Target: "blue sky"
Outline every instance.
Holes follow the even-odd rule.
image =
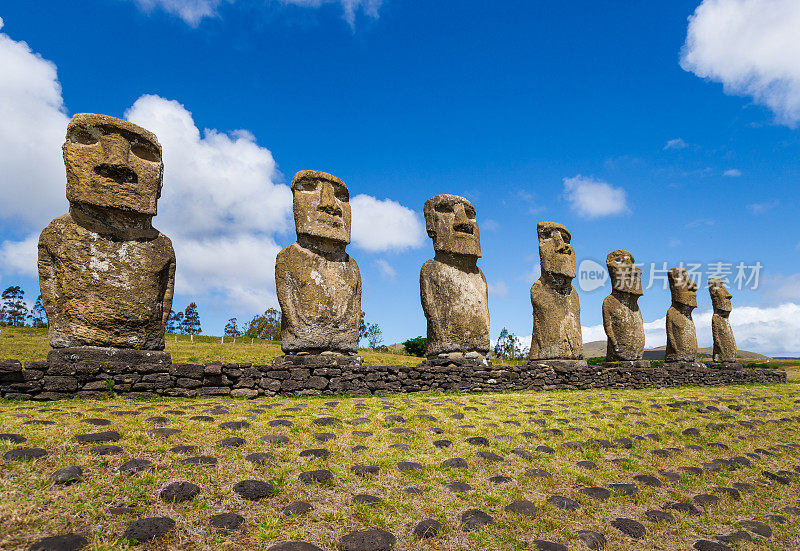
[[[762,263],[759,289],[734,289],[734,328],[741,348],[783,355],[800,355],[800,240],[797,189],[800,178],[800,9],[794,0],[662,0],[636,3],[439,1],[422,3],[393,0],[270,1],[232,0],[87,0],[77,3],[6,0],[0,8],[0,243],[0,287],[20,283],[32,301],[38,293],[35,272],[35,237],[49,220],[67,211],[60,148],[69,115],[88,111],[128,118],[156,132],[165,150],[165,185],[155,225],[173,239],[178,256],[178,308],[196,299],[206,334],[219,334],[229,316],[242,321],[276,303],[272,275],[276,251],[294,241],[287,184],[298,169],[325,170],[344,179],[354,199],[354,240],[348,250],[361,267],[366,318],[381,325],[387,344],[425,333],[418,288],[419,268],[433,253],[421,216],[423,201],[439,192],[465,195],[477,208],[484,257],[479,262],[489,282],[493,339],[504,326],[521,337],[531,331],[529,288],[537,276],[538,257],[535,227],[539,220],[558,220],[571,230],[577,258],[604,262],[608,251],[625,247],[642,263]],[[648,330],[648,347],[661,345],[669,294],[660,287],[648,289],[640,302]],[[602,339],[600,307],[610,285],[580,293],[585,340]],[[708,291],[702,286],[695,317],[702,346],[710,344]]]

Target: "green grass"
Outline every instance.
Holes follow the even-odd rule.
[[[557,541],[573,549],[583,549],[576,530],[589,529],[606,534],[610,550],[690,550],[695,540],[738,530],[737,519],[762,519],[788,505],[800,507],[798,476],[787,485],[765,481],[761,471],[800,468],[797,450],[779,447],[798,442],[800,384],[700,388],[456,394],[426,393],[388,396],[233,399],[68,400],[45,403],[0,401],[0,432],[23,434],[29,440],[22,445],[0,440],[0,455],[19,446],[46,448],[50,455],[33,461],[0,461],[0,549],[26,549],[40,537],[69,532],[86,534],[92,551],[130,548],[120,537],[128,525],[139,517],[168,516],[177,522],[176,530],[144,548],[157,550],[230,549],[266,550],[277,542],[300,538],[332,551],[345,532],[381,526],[398,537],[397,549],[506,551],[533,549],[533,539]],[[645,519],[644,511],[661,508],[667,501],[689,501],[700,492],[720,495],[721,503],[704,508],[699,517],[675,512],[675,522],[652,524]],[[752,452],[758,447],[772,451],[738,470],[705,471],[701,476],[683,474],[678,482],[671,482],[658,471],[680,472],[679,468]],[[737,550],[780,550],[800,548],[800,516],[785,524],[771,522],[774,536],[738,546]],[[659,489],[639,483],[639,494],[631,497],[614,492],[608,501],[598,501],[577,491],[583,486],[633,482],[636,474],[652,474],[664,482]],[[101,456],[90,453],[91,444],[77,443],[75,435],[114,429],[121,434],[122,454]],[[259,501],[244,501],[231,491],[233,485],[244,478],[272,481],[278,495]],[[192,481],[203,490],[192,502],[169,504],[158,499],[160,490],[173,481]],[[587,445],[581,449],[562,448],[563,441],[630,437],[633,433],[645,438],[633,440],[633,449]],[[471,532],[461,530],[459,515],[473,506],[493,515],[496,524]],[[179,462],[187,456],[169,451],[176,445],[198,445],[197,455],[211,455],[220,461],[215,467],[190,467]],[[220,534],[209,525],[208,517],[221,512],[237,512],[246,518],[243,528]],[[644,523],[647,536],[638,542],[620,533],[609,522],[620,515]],[[441,521],[444,530],[436,539],[420,541],[410,535],[415,524],[427,516]],[[84,480],[68,487],[56,486],[48,478],[58,467],[80,465]],[[306,485],[297,480],[299,472],[328,468],[334,475],[333,485]],[[519,498],[535,502],[538,514],[530,519],[503,511],[506,504]],[[181,432],[166,438],[151,436],[151,416],[163,416]],[[137,474],[121,474],[118,466],[130,459],[152,460],[153,469]],[[565,512],[546,503],[548,495],[568,496],[582,504],[576,512]],[[755,485],[738,502],[715,489],[744,481]],[[307,515],[287,517],[280,510],[294,500],[309,501],[315,508]],[[351,501],[358,492],[379,496],[384,503],[373,509]],[[380,473],[362,479],[349,469],[354,464],[378,465]],[[310,448],[328,448],[330,459],[300,459],[299,451]],[[258,466],[244,459],[251,452],[270,452],[274,459]],[[247,441],[241,448],[219,447],[216,440],[239,435]],[[474,487],[467,493],[450,493],[444,485],[457,479]],[[395,464],[413,460],[425,466],[420,472],[400,473]],[[672,408],[674,400],[701,401],[718,409],[698,414],[699,403]],[[259,438],[272,432],[288,436],[288,444],[268,444]],[[220,422],[246,420],[250,426],[238,431],[217,428]],[[467,469],[444,468],[442,461],[455,456],[466,459]],[[91,427],[80,419],[97,416],[112,421],[109,426]],[[113,515],[106,510],[113,505],[133,506],[133,514]],[[490,446],[482,448],[465,443],[470,436],[486,436]],[[502,455],[504,462],[489,462],[477,456],[479,450]],[[529,477],[524,473],[532,467],[548,470],[552,478]],[[319,426],[312,421],[326,415],[342,420],[333,426]],[[575,465],[579,460],[594,460],[598,468],[589,472]],[[655,449],[680,448],[665,459],[650,453]],[[498,474],[512,478],[509,484],[492,484],[488,479]],[[336,438],[320,444],[313,434],[331,432]],[[442,449],[432,445],[433,439],[449,439],[453,445]],[[512,453],[517,447],[534,454],[531,461]],[[290,419],[292,427],[270,426],[274,419]],[[681,434],[688,426],[701,430],[698,438]],[[708,423],[728,423],[722,432],[707,428]],[[555,448],[553,455],[535,451],[540,444]],[[406,422],[386,422],[387,414],[401,415]],[[213,415],[213,422],[190,420],[195,415]],[[410,485],[421,489],[420,496],[404,492]],[[708,445],[715,441],[729,447],[723,451]],[[357,426],[349,422],[357,417],[369,420]],[[396,443],[408,444],[408,451],[390,447]],[[53,421],[51,425],[29,424],[33,420]],[[354,435],[353,430],[370,431],[370,436]],[[355,445],[366,445],[366,451],[353,452]],[[436,422],[416,416],[432,415]]]

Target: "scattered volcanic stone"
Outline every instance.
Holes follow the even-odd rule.
[[[567,449],[580,449],[584,447],[585,446],[585,442],[581,441],[566,441],[561,444],[561,447]]]
[[[416,462],[397,462],[397,467],[400,472],[409,472],[422,469],[424,467],[420,463]]]
[[[244,517],[235,513],[220,513],[210,517],[210,522],[213,527],[222,530],[232,530],[241,526],[244,522]]]
[[[138,542],[143,542],[155,539],[162,536],[175,527],[175,521],[167,517],[153,517],[149,518],[140,519],[128,526],[124,533],[124,538],[134,540]]]
[[[215,466],[218,462],[217,458],[208,456],[194,456],[181,460],[181,463],[185,465],[211,466]]]
[[[715,490],[725,494],[729,497],[735,500],[740,500],[740,491],[734,488],[722,487],[716,487]]]
[[[701,435],[700,431],[696,428],[688,428],[681,432],[685,436],[699,437]]]
[[[227,447],[237,447],[242,446],[245,442],[244,438],[238,437],[228,437],[230,438],[225,438],[217,441],[216,444],[220,446]]]
[[[119,469],[122,472],[140,472],[146,470],[152,466],[152,462],[148,460],[142,459],[135,459],[124,462]]]
[[[329,417],[321,417],[313,419],[313,423],[318,426],[333,426],[342,424],[341,420],[337,418],[327,416]]]
[[[790,484],[791,480],[787,477],[776,474],[769,471],[763,470],[761,474],[768,479],[786,485]]]
[[[78,482],[82,479],[82,469],[77,466],[68,466],[56,470],[51,477],[52,480],[55,484],[66,485],[72,484]]]
[[[228,422],[224,422],[218,425],[220,429],[240,430],[246,428],[250,427],[250,423],[246,421],[230,421]]]
[[[268,425],[273,427],[282,426],[286,427],[290,427],[292,426],[292,422],[285,419],[276,419],[268,422]]]
[[[76,436],[76,441],[83,443],[91,443],[114,442],[120,440],[121,436],[117,431],[104,431],[102,432],[85,434]]]
[[[662,470],[658,472],[661,476],[673,482],[679,482],[680,480],[680,474],[674,472]]]
[[[32,460],[46,456],[48,452],[41,448],[16,448],[8,451],[4,453],[3,458],[7,460]]]
[[[786,506],[781,509],[782,512],[789,514],[796,515],[800,515],[800,507],[788,506]]]
[[[580,530],[576,533],[588,549],[595,550],[601,549],[607,546],[607,540],[604,534],[590,530]]]
[[[511,453],[516,455],[521,458],[529,461],[533,460],[533,456],[531,453],[524,449],[520,448],[516,448],[512,450],[511,449]]]
[[[306,484],[319,483],[332,483],[333,479],[333,472],[323,469],[321,470],[313,470],[300,473],[298,477],[300,481]]]
[[[554,495],[547,498],[547,503],[564,510],[574,511],[580,508],[580,504],[572,499],[562,496],[558,495]]]
[[[374,465],[366,465],[356,464],[351,467],[351,471],[358,476],[366,477],[368,475],[374,475],[379,473],[379,467]]]
[[[708,540],[699,540],[694,543],[693,548],[699,551],[733,551],[730,546]]]
[[[759,521],[751,520],[737,520],[738,524],[747,530],[765,538],[770,538],[772,535],[772,530],[768,524]]]
[[[85,418],[80,421],[94,426],[106,426],[111,424],[110,420],[102,418]]]
[[[687,503],[681,502],[674,502],[666,504],[664,508],[668,510],[675,510],[681,512],[687,513],[693,515],[700,515],[700,512],[695,505]]]
[[[292,515],[298,515],[307,514],[315,508],[310,504],[303,501],[295,501],[288,504],[282,509],[282,513],[287,516]]]
[[[715,536],[713,538],[721,542],[726,543],[734,544],[746,541],[752,541],[752,538],[748,532],[741,530],[730,533],[731,534]]]
[[[313,437],[316,441],[320,442],[324,442],[336,439],[336,435],[333,433],[329,433],[325,432],[327,433],[314,433]]]
[[[607,489],[602,487],[586,487],[579,489],[579,492],[590,497],[603,501],[607,500],[611,496],[611,492]]]
[[[317,546],[307,542],[301,541],[290,541],[288,542],[281,542],[271,547],[266,551],[324,551]]]
[[[546,540],[540,540],[536,539],[532,541],[533,549],[540,551],[568,551],[568,549],[565,545]]]
[[[733,488],[734,488],[740,491],[740,492],[752,490],[754,487],[754,485],[746,482],[735,482],[731,484]]]
[[[668,512],[656,510],[649,510],[645,512],[645,517],[651,522],[670,522],[674,521],[674,516]]]
[[[356,445],[351,448],[351,451],[354,453],[358,453],[362,451],[364,451],[368,449],[366,446],[362,445]]]
[[[388,531],[377,529],[371,529],[352,532],[341,537],[338,548],[342,551],[390,551],[394,546],[396,542],[396,537]]]
[[[488,480],[494,484],[503,484],[512,482],[512,478],[507,476],[501,475],[497,475],[489,478],[490,479]]]
[[[508,504],[504,509],[504,510],[508,512],[512,512],[527,517],[531,518],[535,516],[536,512],[536,508],[535,504],[529,501],[525,500],[517,500]]]
[[[450,458],[443,461],[442,463],[445,467],[454,468],[468,468],[467,462],[462,458]]]
[[[444,485],[447,489],[454,493],[462,493],[473,490],[472,486],[464,482],[459,481],[455,481]]]
[[[233,491],[244,499],[253,500],[258,500],[275,495],[275,490],[273,484],[258,480],[244,480],[234,484]]]
[[[389,446],[389,448],[402,450],[403,451],[407,451],[410,449],[410,445],[402,443],[397,443]]]
[[[146,420],[154,424],[166,424],[170,421],[167,417],[161,416],[154,416],[149,418]],[[110,422],[108,423],[101,423],[104,424],[110,424]]]
[[[161,500],[168,503],[174,503],[187,501],[192,499],[202,491],[199,486],[190,482],[182,481],[170,483],[160,493]]]
[[[23,443],[27,441],[27,438],[19,434],[11,433],[4,433],[0,435],[0,441],[6,441],[11,442],[17,444]]]
[[[641,474],[633,477],[636,481],[651,487],[662,487],[662,483],[659,479],[651,475]]]
[[[148,434],[154,437],[161,437],[165,438],[182,432],[180,429],[164,427],[158,427],[160,428],[155,428],[148,431]]]
[[[354,503],[361,504],[371,507],[376,507],[384,502],[381,498],[372,495],[366,494],[356,494],[352,499]]]
[[[611,525],[618,529],[623,533],[635,539],[640,539],[645,536],[646,530],[644,525],[635,520],[623,517],[619,517],[611,521]]]
[[[109,455],[121,453],[124,449],[122,447],[114,445],[100,445],[92,447],[89,451],[94,454],[99,455]]]
[[[536,451],[544,453],[551,454],[555,453],[555,451],[552,447],[543,445],[538,445],[535,451]]]
[[[440,533],[442,526],[440,522],[434,519],[429,518],[421,521],[415,526],[412,532],[417,538],[424,539],[435,537]]]
[[[525,471],[525,475],[529,477],[548,478],[552,478],[552,475],[547,471],[542,469],[536,468],[532,468]]]
[[[245,460],[255,464],[264,464],[270,462],[274,458],[272,454],[263,452],[256,452],[245,455]]]
[[[576,465],[584,469],[588,470],[592,470],[597,469],[597,465],[594,462],[586,460],[581,460],[576,463]]]
[[[488,447],[489,443],[488,439],[484,437],[477,436],[475,437],[470,437],[466,439],[466,442],[471,445]]]
[[[687,473],[698,476],[702,475],[703,469],[698,467],[690,466],[682,466],[677,468]]]
[[[468,509],[461,514],[461,524],[464,531],[470,531],[475,530],[489,524],[493,524],[495,520],[492,516],[479,509]]]
[[[107,510],[110,514],[115,515],[119,515],[130,514],[135,513],[135,507],[129,506],[110,506]]]
[[[169,452],[182,454],[189,453],[193,453],[197,451],[198,447],[193,445],[178,445],[171,448]]]
[[[485,460],[495,462],[503,462],[504,458],[497,454],[491,452],[481,451],[477,451],[477,455]]]
[[[88,541],[84,536],[77,534],[66,534],[62,535],[52,536],[40,539],[31,546],[27,551],[77,551],[88,545]]]
[[[719,504],[720,498],[714,495],[708,494],[699,494],[692,497],[692,501],[696,504],[700,506],[705,506]]]
[[[212,422],[216,419],[213,416],[199,415],[197,416],[193,416],[188,419],[195,421],[208,422]]]
[[[326,459],[330,457],[330,453],[327,449],[323,449],[310,449],[304,450],[300,452],[299,456],[304,458],[309,457],[320,459]]]
[[[261,437],[260,439],[266,443],[277,444],[284,444],[289,442],[289,438],[284,435],[274,434],[269,434]]]
[[[448,440],[433,440],[433,445],[438,448],[444,448],[448,447],[452,445],[452,441]]]

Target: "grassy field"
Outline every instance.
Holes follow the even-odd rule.
[[[396,550],[534,550],[539,540],[566,545],[547,549],[585,549],[579,532],[586,529],[603,535],[610,550],[688,550],[697,542],[743,530],[750,541],[736,545],[737,550],[800,550],[800,438],[800,384],[714,388],[548,392],[459,395],[427,394],[355,397],[186,400],[151,399],[69,400],[44,404],[0,401],[1,432],[22,435],[26,442],[0,441],[0,549],[27,549],[40,538],[67,533],[83,534],[93,551],[127,549],[133,542],[122,535],[138,518],[169,517],[176,525],[142,548],[156,550],[269,549],[281,541],[307,541],[326,551],[337,549],[344,534],[368,528],[382,528],[397,537]],[[95,443],[80,443],[77,436],[116,430],[115,453],[100,455]],[[233,489],[243,479],[268,482],[269,496],[256,500],[243,499]],[[165,501],[161,492],[177,481],[196,484],[198,493],[184,502]],[[83,477],[72,485],[55,484],[50,477],[57,469],[79,465]],[[241,527],[221,531],[210,524],[211,516],[232,512],[244,518]],[[428,540],[411,535],[416,524],[428,517],[442,524],[439,534]],[[493,517],[493,523],[470,531],[461,514],[476,508]],[[48,455],[34,460],[14,460],[5,453],[22,447],[44,449]],[[327,483],[303,483],[301,472],[328,470],[333,478]],[[285,515],[284,507],[300,500],[314,508],[305,514]],[[530,503],[532,517],[505,509],[520,499]],[[619,517],[643,532],[639,540],[619,530]],[[186,465],[182,460],[199,456],[214,457],[214,466]],[[126,472],[122,466],[132,460],[146,460],[139,472]],[[556,495],[575,501],[576,511],[558,507]],[[756,535],[763,527],[746,521],[765,522],[770,537]],[[370,465],[372,474],[358,474],[356,465]]]

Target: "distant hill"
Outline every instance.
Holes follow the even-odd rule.
[[[593,357],[605,356],[606,352],[606,340],[600,341],[592,341],[583,344],[584,350],[584,357],[588,358]],[[643,359],[650,360],[663,360],[666,346],[664,346],[644,350]],[[769,359],[769,357],[758,353],[742,350],[737,350],[737,357],[743,359]],[[700,357],[711,357],[713,348],[711,347],[697,349]]]

